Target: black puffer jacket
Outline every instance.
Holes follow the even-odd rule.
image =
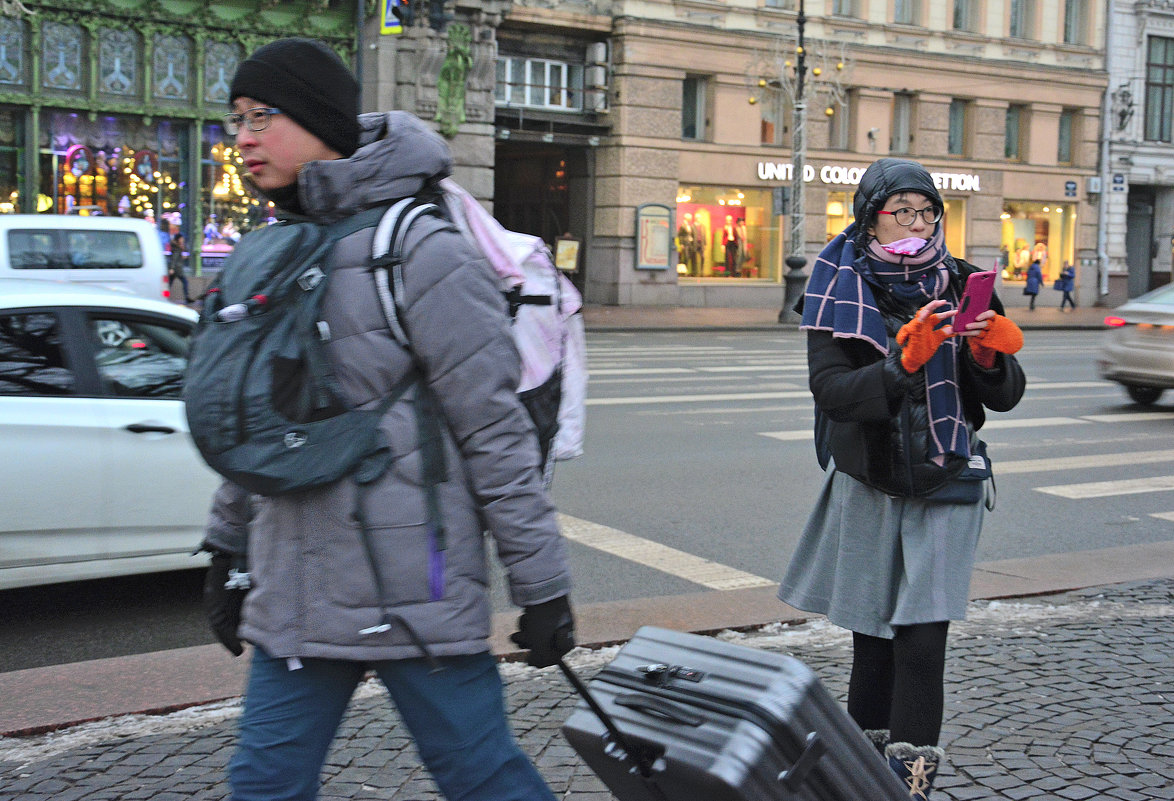
[[[837,469],[872,487],[895,496],[923,496],[940,487],[963,468],[966,460],[953,456],[941,468],[928,460],[929,424],[923,371],[908,375],[900,364],[901,347],[895,342],[895,334],[918,310],[914,306],[900,307],[887,295],[877,292],[877,300],[889,337],[890,354],[886,357],[864,339],[834,338],[829,331],[808,331],[809,384],[817,407],[817,448],[830,452]],[[994,367],[988,371],[975,363],[964,345],[959,356],[958,375],[964,415],[973,432],[985,423],[985,409],[1004,412],[1013,408],[1023,395],[1026,379],[1016,358],[998,353]],[[959,298],[965,277],[979,268],[948,256],[952,297]],[[1001,315],[1004,309],[997,297],[992,297],[992,308]]]

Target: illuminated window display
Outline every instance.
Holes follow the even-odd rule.
[[[1028,266],[1035,260],[1039,260],[1045,283],[1053,281],[1065,267],[1075,263],[1075,244],[1076,210],[1074,204],[1007,201],[1002,212],[1002,239],[999,259],[1003,277],[1007,281],[1025,281]]]
[[[681,186],[678,191],[676,212],[678,261],[678,273],[681,278],[779,281],[782,261],[782,218],[773,218],[770,190],[729,187],[697,186]]]

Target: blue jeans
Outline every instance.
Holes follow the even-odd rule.
[[[554,796],[512,736],[506,720],[501,679],[491,654],[438,658],[442,669],[434,671],[424,658],[368,663],[306,658],[301,669],[289,670],[285,659],[275,659],[255,649],[240,726],[240,741],[229,767],[233,801],[312,801],[318,794],[321,768],[352,693],[369,668],[375,671],[388,690],[416,744],[421,757],[446,798],[485,801],[554,801]]]

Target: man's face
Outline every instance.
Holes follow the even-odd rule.
[[[309,161],[341,158],[341,154],[332,149],[285,114],[275,114],[270,117],[268,127],[257,133],[242,125],[236,136],[236,145],[251,179],[264,192],[292,185],[296,181],[299,167]],[[268,105],[251,97],[239,97],[232,103],[232,110],[239,115],[252,108],[265,107]]]

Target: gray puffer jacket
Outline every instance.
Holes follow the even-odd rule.
[[[240,635],[273,656],[379,660],[485,652],[491,623],[484,532],[488,531],[507,570],[512,601],[529,606],[569,593],[569,568],[554,509],[543,488],[535,434],[515,392],[521,364],[512,339],[506,305],[491,267],[445,222],[425,214],[412,226],[405,247],[403,321],[428,387],[440,407],[447,478],[436,488],[446,544],[441,561],[434,557],[414,388],[387,412],[380,427],[396,458],[387,473],[361,492],[352,479],[291,496],[242,498],[242,490],[226,487],[216,496],[205,545],[247,555],[254,586],[246,598]],[[363,114],[361,146],[350,159],[306,163],[299,174],[298,199],[305,217],[326,223],[421,191],[427,179],[450,172],[450,155],[444,142],[410,114]],[[390,336],[368,267],[373,230],[368,228],[338,242],[322,314],[332,334],[330,356],[345,395],[356,406],[372,409],[413,366],[412,356]],[[367,534],[357,521],[360,502]],[[247,236],[265,236],[264,228]]]

